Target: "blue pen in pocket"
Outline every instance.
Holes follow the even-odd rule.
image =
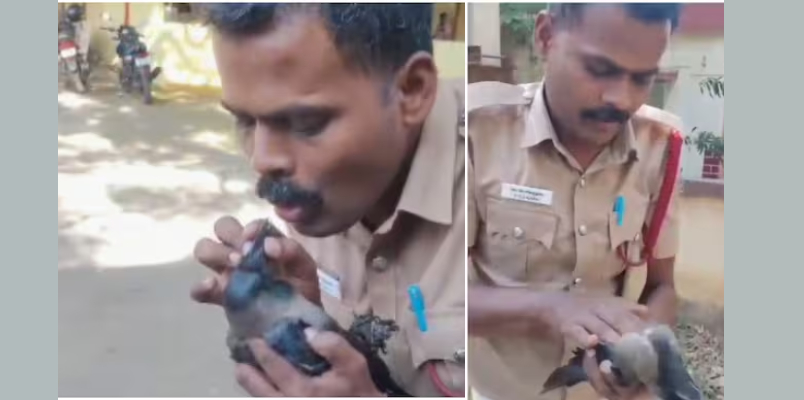
[[[615,202],[614,211],[617,215],[617,225],[622,227],[625,210],[625,198],[622,196],[618,196]]]
[[[408,289],[409,299],[410,297],[411,308],[415,315],[417,319],[417,321],[420,331],[425,332],[428,330],[428,326],[427,322],[425,304],[422,292],[418,285],[411,285]]]

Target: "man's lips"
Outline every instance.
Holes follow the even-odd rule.
[[[593,125],[595,126],[597,130],[601,131],[603,133],[615,133],[622,129],[623,124],[618,122],[610,122],[596,121],[592,121]]]
[[[308,214],[305,209],[299,206],[292,206],[288,207],[280,206],[275,206],[275,212],[280,218],[289,223],[298,223],[302,221],[306,216]]]

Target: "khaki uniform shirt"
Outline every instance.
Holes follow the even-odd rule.
[[[322,284],[322,302],[327,312],[346,328],[351,325],[354,314],[363,314],[371,310],[375,315],[396,320],[400,329],[389,342],[388,351],[384,358],[397,382],[412,395],[419,397],[442,397],[430,377],[427,364],[433,365],[441,381],[452,391],[460,395],[464,394],[465,308],[465,143],[463,127],[464,83],[463,79],[452,82],[440,82],[434,107],[425,123],[407,181],[394,215],[373,233],[358,223],[344,233],[324,238],[308,238],[291,231],[291,236],[298,240],[318,263],[319,273],[332,278],[327,288]],[[425,301],[428,331],[421,332],[410,306],[408,286],[419,284]],[[341,293],[331,289],[333,279],[337,281]]]
[[[546,108],[540,84],[515,86],[496,82],[480,82],[468,86],[469,153],[468,174],[468,245],[471,250],[470,283],[531,288],[547,291],[562,290],[615,293],[614,278],[624,270],[624,264],[614,250],[620,245],[630,241],[630,253],[636,260],[640,251],[643,224],[649,224],[663,178],[669,134],[674,127],[680,130],[679,120],[666,112],[647,106],[642,107],[627,125],[626,130],[584,171],[557,139]],[[573,348],[562,340],[544,340],[522,337],[470,338],[469,385],[481,395],[494,400],[595,398],[589,384],[580,384],[569,391],[557,390],[540,396],[541,388],[550,373],[570,358]],[[654,251],[657,259],[675,256],[678,244],[677,214],[672,200]],[[622,225],[618,224],[614,206],[617,196],[624,196],[626,207]]]

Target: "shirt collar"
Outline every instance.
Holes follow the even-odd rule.
[[[398,205],[392,217],[382,225],[378,231],[388,231],[401,210],[410,213],[432,222],[446,225],[452,223],[453,205],[453,196],[457,141],[457,126],[459,122],[461,105],[458,104],[457,97],[452,95],[451,87],[444,82],[440,82],[432,109],[424,123],[417,147]]]
[[[527,96],[532,96],[532,103],[526,117],[525,131],[521,139],[521,148],[527,148],[535,146],[545,141],[550,140],[556,145],[560,144],[550,117],[544,96],[545,96],[543,83],[525,94]],[[632,120],[626,122],[624,131],[616,137],[611,146],[612,156],[615,161],[626,161],[632,157],[637,158],[638,155],[634,130]]]

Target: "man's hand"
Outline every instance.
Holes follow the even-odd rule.
[[[198,302],[222,305],[223,293],[229,276],[243,256],[253,244],[251,242],[266,221],[262,220],[253,221],[244,227],[234,217],[226,216],[216,221],[213,229],[218,241],[207,238],[202,239],[195,245],[194,256],[199,262],[212,270],[216,274],[192,288],[191,296]],[[305,250],[294,240],[287,238],[267,238],[264,247],[266,256],[275,261],[279,267],[279,277],[293,286],[310,301],[320,305],[320,295],[315,262]]]
[[[258,370],[248,365],[242,364],[237,365],[236,376],[239,384],[253,397],[385,397],[374,385],[369,373],[365,358],[358,352],[342,337],[331,332],[316,332],[309,328],[305,332],[309,343],[315,352],[328,360],[332,367],[329,371],[318,377],[308,377],[297,370],[269,347],[263,341],[258,339],[249,343],[252,351],[264,372]]]
[[[618,297],[593,297],[570,293],[560,293],[553,296],[551,302],[553,326],[566,338],[577,343],[579,346],[589,348],[596,345],[599,340],[607,342],[616,342],[623,333],[638,331],[645,328],[648,311],[647,307]]]
[[[595,390],[597,394],[608,400],[651,400],[652,398],[645,386],[629,387],[620,386],[612,372],[611,367],[611,362],[607,360],[599,364],[597,363],[594,350],[587,350],[583,362],[583,366],[590,384]]]

